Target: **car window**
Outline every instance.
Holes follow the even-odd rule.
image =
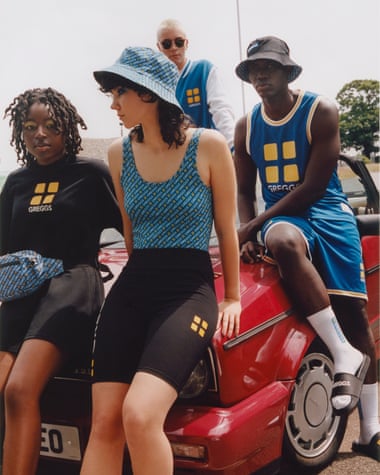
[[[353,209],[355,214],[362,214],[367,206],[367,196],[366,191],[362,183],[357,175],[351,170],[349,166],[345,165],[338,166],[338,175],[342,184],[343,191],[344,191]]]

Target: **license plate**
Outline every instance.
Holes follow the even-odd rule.
[[[43,423],[41,426],[41,444],[40,455],[42,456],[62,459],[74,461],[81,461],[81,455],[79,435],[79,431],[77,427],[58,425],[54,425]]]

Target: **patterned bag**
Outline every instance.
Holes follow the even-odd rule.
[[[24,250],[0,256],[0,301],[8,301],[18,299],[27,296],[35,291],[47,280],[64,272],[63,264],[61,260],[43,257],[35,251],[29,250]]]

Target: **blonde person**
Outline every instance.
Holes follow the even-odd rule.
[[[122,214],[125,240],[130,259],[107,297],[97,327],[94,358],[93,412],[91,433],[82,468],[81,475],[121,475],[124,448],[127,443],[134,475],[169,475],[173,473],[173,454],[163,428],[167,414],[195,365],[208,346],[217,327],[228,338],[238,333],[240,316],[239,257],[237,234],[235,228],[236,188],[234,169],[230,152],[224,137],[218,131],[191,128],[175,96],[178,74],[176,66],[161,53],[148,48],[132,47],[124,50],[118,60],[110,67],[94,73],[104,92],[110,94],[113,109],[126,128],[131,129],[129,135],[113,143],[109,150],[109,163]],[[225,287],[223,300],[217,306],[208,246],[213,220],[218,235]]]
[[[164,54],[176,65],[180,74],[176,89],[176,96],[185,113],[191,117],[193,124],[198,127],[205,127],[219,130],[225,137],[231,150],[233,150],[233,143],[235,120],[233,108],[229,102],[219,69],[207,59],[191,60],[186,55],[189,44],[189,40],[183,27],[180,22],[174,19],[166,19],[161,22],[157,31],[157,47]]]

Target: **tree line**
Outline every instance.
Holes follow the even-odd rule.
[[[379,162],[379,100],[380,82],[376,80],[353,80],[343,86],[336,97],[339,108],[340,118],[340,126],[341,142],[343,151],[350,149],[354,149],[366,157],[375,161]]]

